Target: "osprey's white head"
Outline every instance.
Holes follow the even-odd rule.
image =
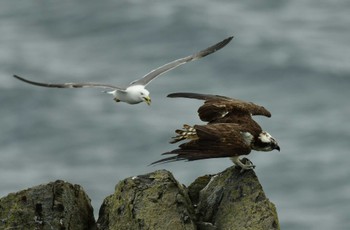
[[[144,101],[145,102],[149,105],[151,104],[151,99],[149,95],[150,94],[148,90],[143,87],[145,86],[141,85],[132,85],[126,89],[124,93],[120,94],[118,98],[119,100],[130,104],[136,104]]]
[[[279,151],[280,151],[280,148],[277,142],[270,134],[263,130],[255,140],[253,144],[253,149],[259,151],[271,151],[275,149]]]

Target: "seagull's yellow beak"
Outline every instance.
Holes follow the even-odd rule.
[[[144,99],[148,106],[149,105],[151,104],[151,99],[148,95],[147,97],[144,97]]]

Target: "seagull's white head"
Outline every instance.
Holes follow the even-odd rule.
[[[141,85],[132,85],[125,90],[126,94],[126,102],[132,104],[134,104],[139,103],[144,101],[145,102],[149,105],[151,104],[151,99],[149,95],[150,94],[148,90],[143,87],[145,86]]]

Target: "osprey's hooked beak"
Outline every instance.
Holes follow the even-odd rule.
[[[275,144],[277,145],[273,148],[275,149],[279,151],[280,151],[280,148],[278,144]]]
[[[279,151],[280,151],[280,148],[277,142],[274,138],[271,137],[272,144],[271,142],[272,146],[271,144],[272,150],[275,149]]]
[[[148,97],[143,97],[145,102],[148,104],[146,105],[150,105],[151,104],[151,100],[150,96],[146,96]]]

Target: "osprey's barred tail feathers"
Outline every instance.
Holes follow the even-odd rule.
[[[195,128],[192,127],[192,126],[185,124],[184,123],[182,131],[179,129],[175,131],[177,135],[174,137],[171,138],[173,139],[169,142],[173,144],[186,139],[194,140],[198,139],[198,137]]]

